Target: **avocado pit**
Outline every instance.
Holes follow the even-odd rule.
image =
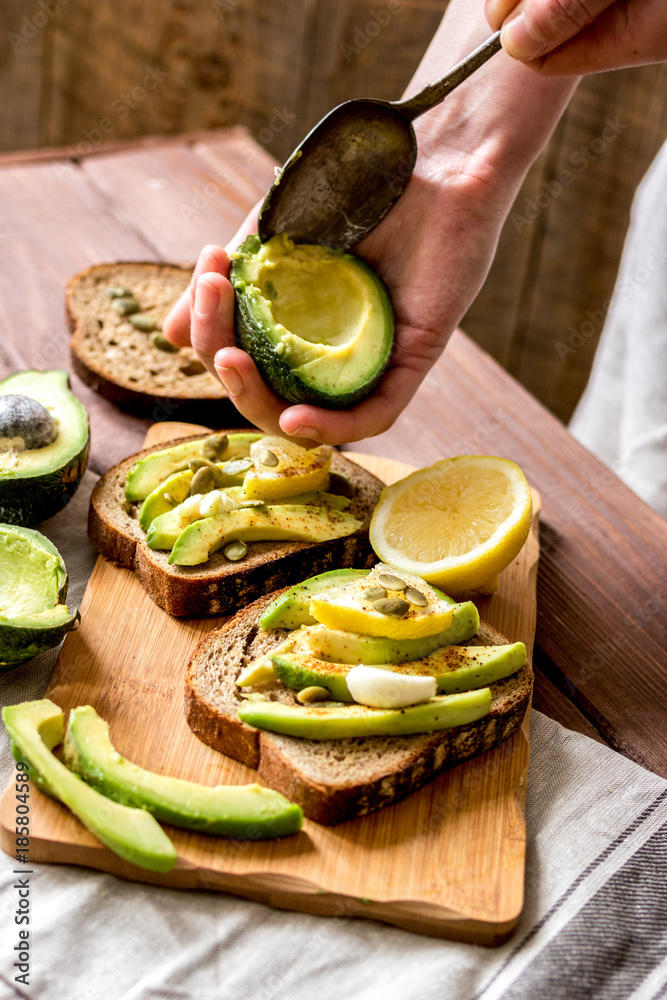
[[[19,451],[40,449],[53,443],[58,433],[57,424],[45,406],[35,399],[21,394],[8,394],[0,397],[0,451]]]

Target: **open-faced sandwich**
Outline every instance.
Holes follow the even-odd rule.
[[[383,486],[373,475],[327,445],[308,450],[282,438],[264,436],[255,430],[195,436],[143,451],[116,465],[99,480],[92,494],[89,522],[90,539],[102,554],[135,571],[152,599],[175,616],[223,615],[233,613],[258,597],[311,575],[337,567],[370,566],[374,560],[368,537],[370,519]]]
[[[191,729],[205,743],[256,770],[265,783],[301,806],[306,816],[324,824],[335,824],[397,802],[436,777],[443,769],[483,752],[509,737],[520,725],[529,702],[533,676],[523,643],[511,643],[480,619],[471,601],[456,603],[423,580],[380,563],[372,569],[342,569],[321,575],[257,601],[201,641],[190,662],[186,678],[186,712]]]

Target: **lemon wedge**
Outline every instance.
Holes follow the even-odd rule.
[[[407,573],[395,574],[388,566],[379,564],[364,578],[313,595],[308,609],[316,621],[332,629],[343,629],[364,635],[398,639],[417,639],[444,631],[450,626],[455,606],[437,594],[424,580]]]
[[[459,456],[441,461],[411,474],[383,490],[371,521],[370,540],[375,553],[386,563],[398,570],[415,574],[449,593],[477,590],[488,592],[494,588],[489,582],[511,563],[522,547],[530,530],[532,511],[530,488],[520,467],[506,458],[487,456]]]
[[[283,438],[267,436],[252,444],[249,452],[255,464],[246,474],[243,485],[244,499],[280,500],[300,493],[327,488],[332,449],[323,445],[313,449],[307,449]]]

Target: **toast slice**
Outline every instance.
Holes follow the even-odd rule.
[[[191,348],[185,347],[172,353],[155,347],[150,336],[159,331],[170,308],[188,286],[191,278],[191,270],[174,264],[143,262],[119,262],[93,266],[73,277],[66,287],[66,311],[72,336],[70,348],[73,371],[92,389],[127,411],[156,420],[176,419],[235,423],[240,419],[221,384],[204,369]],[[155,331],[134,329],[131,315],[120,315],[113,299],[106,291],[111,288],[130,290],[140,306],[140,313],[151,318],[155,325]]]
[[[400,737],[364,737],[325,741],[312,741],[261,731],[240,721],[236,712],[242,700],[235,682],[240,673],[253,659],[270,651],[289,634],[286,630],[263,631],[257,622],[276,594],[261,598],[242,611],[221,628],[210,633],[196,647],[186,672],[185,699],[187,720],[194,734],[208,745],[258,771],[262,781],[301,806],[306,817],[330,826],[397,802],[435,778],[443,770],[487,750],[506,739],[519,727],[529,704],[533,675],[529,662],[512,676],[491,685],[492,696],[491,713],[474,723],[434,733]],[[296,705],[295,694],[279,682],[268,682],[255,689],[270,699]],[[509,641],[484,622],[468,644],[479,645],[503,644]]]
[[[150,549],[137,519],[140,504],[127,504],[125,497],[127,473],[139,459],[152,452],[163,450],[189,438],[180,438],[145,450],[129,457],[109,470],[97,483],[92,494],[89,515],[89,537],[101,554],[123,566],[134,570],[151,598],[173,616],[196,617],[231,614],[260,596],[313,575],[340,567],[371,566],[377,561],[368,538],[370,519],[383,485],[377,478],[339,452],[332,452],[331,470],[347,477],[354,491],[348,512],[362,522],[362,527],[349,536],[319,543],[282,541],[248,543],[248,555],[241,562],[229,562],[220,551],[213,553],[207,563],[195,566],[177,566],[168,564],[169,552]],[[204,435],[193,435],[192,440]]]

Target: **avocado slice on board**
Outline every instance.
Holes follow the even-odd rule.
[[[0,525],[0,668],[16,666],[59,644],[80,617],[77,610],[70,611],[65,603],[68,579],[65,564],[59,552],[47,538],[38,531],[16,525]]]
[[[341,705],[326,703],[301,707],[292,706],[276,701],[247,701],[238,708],[238,715],[241,720],[260,729],[312,740],[322,740],[389,735],[408,735],[431,732],[463,725],[480,719],[489,712],[491,703],[491,690],[487,687],[458,694],[439,696],[403,709],[375,709],[357,704]]]
[[[56,514],[67,504],[76,491],[87,466],[90,438],[88,417],[85,409],[71,391],[68,373],[60,370],[19,372],[0,382],[0,521],[20,525],[32,525]]]
[[[298,832],[303,822],[302,810],[279,793],[256,784],[241,786],[207,786],[150,772],[123,758],[115,749],[110,740],[108,725],[91,706],[82,706],[71,710],[63,752],[63,762],[96,790],[116,802],[144,809],[163,822],[208,834],[257,839],[270,839]]]
[[[396,673],[435,676],[438,693],[457,693],[481,688],[516,672],[527,661],[524,643],[518,643],[495,646],[445,646],[421,659],[400,664],[376,662],[373,666],[383,667]],[[349,664],[334,663],[309,655],[302,636],[297,632],[269,655],[276,675],[288,687],[298,690],[311,686],[320,686],[329,690],[337,701],[353,701],[344,678],[353,667]],[[250,667],[242,677],[247,687]]]
[[[177,854],[173,844],[150,813],[113,802],[86,784],[50,752],[63,738],[64,722],[62,710],[48,699],[44,699],[3,708],[2,715],[15,759],[27,763],[31,780],[46,793],[64,803],[94,835],[112,851],[125,860],[144,868],[160,872],[170,871],[176,863]]]
[[[387,290],[377,274],[362,259],[338,249],[314,245],[295,244],[283,233],[262,244],[258,236],[249,236],[231,257],[230,279],[236,294],[235,324],[237,341],[253,358],[266,382],[280,397],[294,403],[305,402],[324,407],[345,409],[362,400],[377,385],[389,360],[394,336],[394,312]]]

